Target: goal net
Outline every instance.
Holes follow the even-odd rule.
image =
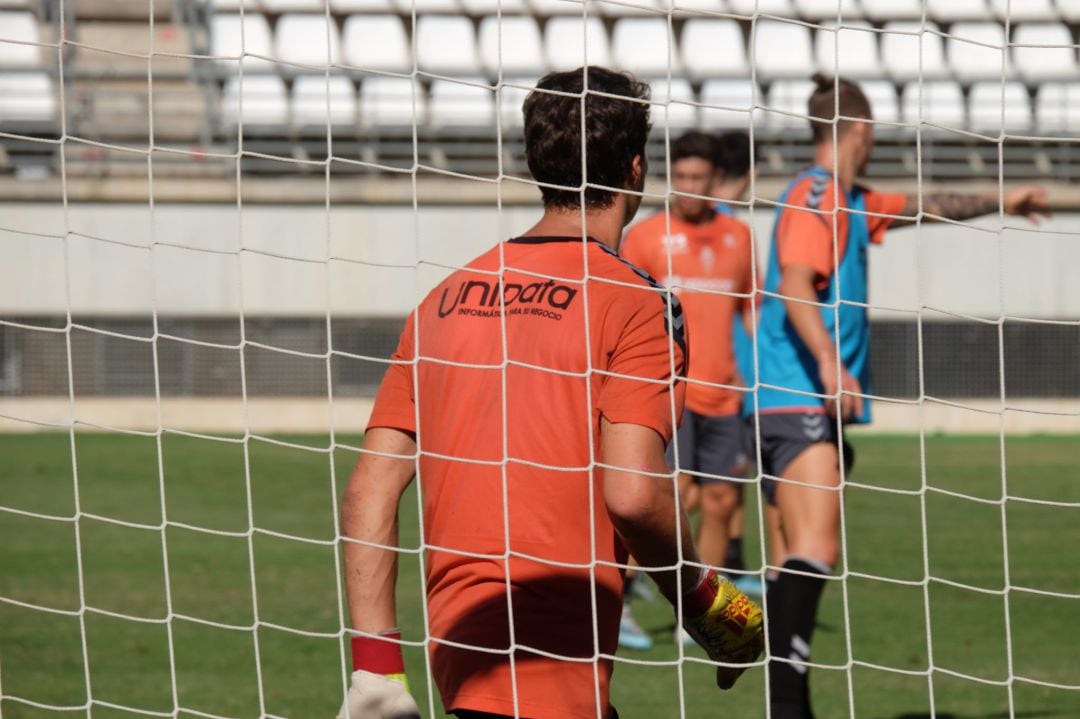
[[[859,463],[842,481],[841,559],[826,583],[810,665],[813,702],[821,717],[1080,717],[1080,553],[1070,541],[1080,512],[1080,403],[1076,156],[1080,6],[1065,0],[345,0],[0,0],[0,535],[0,715],[9,716],[301,717],[334,715],[348,687],[350,622],[341,569],[340,503],[375,395],[408,314],[433,286],[499,241],[524,231],[540,217],[539,190],[525,166],[521,104],[541,75],[590,63],[631,72],[651,85],[652,126],[641,217],[673,207],[670,145],[688,131],[747,133],[752,149],[749,187],[727,207],[752,230],[754,264],[765,273],[779,197],[801,169],[816,163],[806,111],[814,71],[856,80],[872,103],[875,149],[862,179],[877,190],[920,196],[944,191],[995,196],[1023,183],[1046,186],[1058,214],[1037,224],[999,213],[962,222],[921,215],[869,253],[873,428],[850,432]],[[635,596],[630,605],[652,648],[618,650],[610,696],[622,716],[768,715],[766,655],[723,695],[702,649],[681,643],[675,614],[666,601]],[[401,504],[397,598],[407,673],[423,717],[444,717],[428,656],[423,498],[413,483]],[[743,479],[745,576],[764,579],[774,565],[759,467]],[[752,376],[738,390],[751,398],[762,385]]]

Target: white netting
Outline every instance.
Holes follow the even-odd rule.
[[[536,218],[537,188],[523,163],[520,104],[538,76],[587,61],[631,70],[652,83],[654,130],[645,203],[661,209],[671,201],[670,144],[687,129],[746,130],[756,144],[749,197],[731,202],[755,231],[755,264],[765,265],[776,198],[798,168],[812,161],[806,115],[810,71],[839,72],[861,82],[874,105],[879,147],[867,175],[872,184],[917,195],[933,189],[998,193],[1020,181],[1052,182],[1056,204],[1072,211],[1079,67],[1075,39],[1080,13],[1072,2],[750,0],[676,3],[477,0],[304,0],[51,3],[0,2],[0,227],[0,422],[5,430],[62,432],[68,484],[40,498],[29,489],[57,446],[37,450],[43,459],[0,458],[0,534],[8,546],[0,581],[0,710],[19,717],[32,710],[153,716],[307,716],[335,710],[347,685],[349,628],[340,571],[339,496],[350,456],[405,314],[427,290],[497,240],[521,232]],[[883,481],[858,469],[843,486],[890,531],[892,501],[909,513],[898,556],[918,559],[908,574],[865,558],[875,523],[843,506],[841,563],[830,579],[825,622],[840,622],[815,645],[815,690],[829,716],[933,715],[1070,716],[1078,714],[1076,554],[1065,535],[1080,504],[1074,480],[1076,444],[1013,445],[1024,432],[1080,432],[1075,214],[1038,228],[1002,216],[916,228],[878,252],[869,307],[882,350],[874,357],[880,425],[911,440],[895,462],[909,461],[918,477]],[[703,654],[675,643],[648,655],[618,654],[612,697],[624,715],[692,716],[725,699],[736,715],[766,712],[762,669],[748,671],[734,699],[712,695]],[[414,691],[430,716],[442,716],[425,650],[431,643],[421,582],[428,545],[420,522],[397,551],[409,566],[403,641]],[[290,525],[287,499],[261,500],[274,460],[318,465],[320,525]],[[184,498],[182,483],[206,471],[239,480],[234,518],[219,522],[214,495]],[[137,520],[126,511],[127,475],[113,465],[148,442],[147,464],[130,477],[150,477],[155,494]],[[997,549],[989,557],[966,545],[968,564],[943,561],[951,515]],[[763,506],[749,504],[749,573],[763,574],[767,561]],[[289,687],[297,667],[319,673],[324,703]],[[102,536],[155,545],[157,557],[140,565]],[[919,625],[881,607],[907,591],[917,594]],[[240,558],[232,570],[191,560],[214,552],[212,539]],[[988,433],[991,445],[943,444],[939,432]],[[964,476],[968,464],[998,469],[993,490]],[[321,581],[327,615],[301,601]],[[130,443],[97,451],[87,430]],[[184,461],[221,451],[222,465],[192,468]],[[123,477],[111,499],[101,493],[102,475]],[[419,493],[402,516],[423,515]],[[225,665],[191,657],[200,651],[226,658]],[[191,586],[206,588],[203,606],[191,598]],[[288,432],[324,433],[317,443]],[[158,586],[143,600],[138,582]],[[224,589],[206,575],[235,579]]]

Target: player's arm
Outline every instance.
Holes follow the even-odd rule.
[[[343,551],[349,610],[353,628],[370,636],[356,636],[351,643],[355,673],[338,719],[363,719],[386,716],[418,716],[416,705],[408,694],[400,645],[400,632],[397,628],[395,589],[398,565],[396,548],[398,540],[398,506],[402,495],[414,475],[415,438],[412,434],[393,428],[374,427],[365,434],[363,450],[345,491],[341,510],[342,530],[345,538]]]
[[[663,438],[651,428],[625,422],[613,423],[604,418],[601,424],[601,442],[605,466],[604,477],[604,501],[614,526],[630,553],[643,567],[676,566],[681,559],[694,564],[700,561],[694,545],[687,516],[677,502],[674,488],[664,456]],[[650,573],[663,595],[675,604],[679,595],[692,589],[700,578],[695,570],[683,570],[681,579],[675,570]]]
[[[700,560],[693,543],[688,517],[676,499],[675,488],[664,459],[664,445],[661,436],[651,428],[630,423],[614,423],[602,418],[601,439],[604,462],[604,500],[615,529],[631,554],[644,568],[660,566],[676,567],[682,561],[698,564]],[[726,663],[749,664],[757,659],[763,649],[762,614],[760,609],[728,581],[712,570],[684,567],[681,572],[674,569],[650,572],[664,596],[675,606],[682,605],[684,625],[714,661]],[[716,682],[721,689],[731,688],[746,667],[742,666],[717,666]]]
[[[839,409],[835,400],[826,402],[826,407],[833,415],[839,410],[841,417],[848,418],[861,415],[863,408],[863,398],[859,395],[861,388],[858,382],[840,362],[834,341],[825,327],[819,308],[819,300],[815,285],[819,278],[816,270],[807,264],[791,263],[783,267],[779,294],[783,297],[788,317],[800,338],[817,362],[819,375],[823,385],[825,394],[835,397],[839,389],[845,393],[839,396]]]
[[[998,193],[975,194],[934,192],[921,195],[921,208],[919,195],[908,195],[901,214],[908,219],[894,220],[891,226],[896,227],[913,224],[922,211],[922,222],[961,221],[999,212],[999,197]],[[1046,190],[1040,186],[1022,186],[1006,192],[1003,197],[1005,214],[1024,217],[1037,224],[1040,218],[1049,216]]]

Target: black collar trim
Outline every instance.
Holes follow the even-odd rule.
[[[520,236],[509,239],[508,242],[516,244],[542,244],[556,242],[582,242],[582,236]],[[599,243],[597,240],[591,237],[585,237],[587,242]]]

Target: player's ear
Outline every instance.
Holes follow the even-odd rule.
[[[630,188],[639,191],[643,189],[645,176],[647,171],[647,161],[642,154],[634,156],[631,163]]]

